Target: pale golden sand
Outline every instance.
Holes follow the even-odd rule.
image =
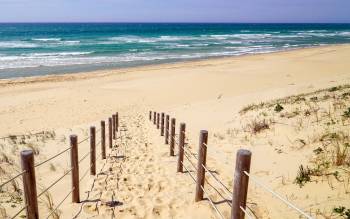
[[[25,143],[15,148],[15,143],[5,140],[1,144],[4,150],[16,164],[10,167],[18,170],[18,152],[30,142],[39,148],[40,152],[35,161],[43,160],[68,147],[68,135],[75,133],[81,138],[88,136],[88,126],[93,125],[99,126],[99,121],[118,111],[125,128],[125,137],[119,152],[126,155],[125,159],[110,159],[103,167],[103,161],[98,164],[98,171],[102,168],[105,175],[100,175],[92,185],[94,178],[88,176],[84,179],[81,194],[83,201],[88,196],[89,201],[82,204],[70,204],[70,197],[61,209],[61,218],[70,218],[76,214],[81,218],[103,218],[112,214],[120,218],[216,218],[215,213],[207,201],[194,203],[194,184],[188,175],[176,173],[176,157],[168,157],[169,148],[148,120],[148,109],[167,113],[177,118],[177,123],[186,121],[191,151],[197,152],[198,134],[201,129],[209,130],[208,167],[215,170],[231,190],[236,150],[240,148],[247,148],[253,151],[252,172],[273,188],[286,196],[300,207],[315,216],[318,210],[328,215],[336,204],[349,206],[349,188],[332,180],[334,187],[330,186],[328,181],[308,183],[302,188],[293,183],[300,164],[307,165],[312,155],[312,147],[301,150],[294,149],[294,140],[308,136],[299,136],[300,132],[278,125],[257,135],[244,132],[247,125],[253,120],[260,117],[264,110],[268,113],[268,118],[280,118],[280,115],[273,113],[273,108],[262,109],[242,115],[238,113],[244,106],[290,95],[314,91],[321,88],[350,83],[350,45],[341,45],[297,50],[277,53],[218,59],[116,70],[110,70],[83,74],[0,81],[0,132],[2,136],[48,131],[55,132],[55,137],[49,137],[44,144],[41,139],[25,139]],[[249,205],[260,218],[297,218],[298,214],[285,206],[257,187],[251,181],[248,199]],[[39,189],[48,185],[61,175],[69,168],[69,153],[52,162],[56,170],[48,165],[37,170]],[[70,175],[63,182],[50,190],[55,203],[59,202],[70,189]],[[20,206],[10,207],[10,203],[2,203],[10,216]],[[218,205],[224,216],[229,217],[230,208],[225,204]],[[44,200],[40,200],[40,211],[43,216],[48,211]],[[80,149],[81,156],[89,150],[87,141]],[[123,202],[112,208],[107,205],[111,200]],[[213,200],[223,200],[214,191],[210,190]],[[88,166],[88,158],[80,170],[82,175]],[[6,166],[7,174],[15,171]],[[287,124],[297,125],[296,119]],[[317,130],[322,124],[318,124],[312,128]],[[285,109],[293,109],[293,104]],[[304,124],[305,129],[312,126]]]

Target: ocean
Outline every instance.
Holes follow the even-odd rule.
[[[59,74],[90,71],[102,69],[118,68],[163,63],[167,63],[214,57],[235,56],[249,54],[266,53],[290,49],[336,44],[350,43],[350,24],[189,24],[121,23],[42,23],[8,24],[2,23],[0,27],[0,79],[53,74]]]

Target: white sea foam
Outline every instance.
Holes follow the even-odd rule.
[[[91,54],[94,52],[55,52],[51,53],[30,53],[24,56],[31,57],[44,57],[61,56],[59,57],[64,56],[78,56]]]
[[[0,41],[0,48],[4,48],[5,54],[0,54],[0,69],[51,66],[80,65],[96,65],[108,63],[108,65],[117,65],[125,63],[142,63],[153,62],[161,60],[167,60],[190,59],[221,56],[233,56],[245,54],[262,53],[266,53],[286,49],[294,47],[320,45],[323,39],[334,39],[331,37],[342,37],[342,39],[349,39],[350,35],[350,31],[302,31],[281,33],[275,32],[260,33],[241,31],[241,32],[229,34],[205,34],[197,36],[178,36],[166,35],[153,37],[149,36],[145,37],[133,35],[129,35],[100,38],[95,41],[91,40],[66,40],[58,38],[44,38],[32,39],[32,41]],[[96,44],[108,44],[121,45],[126,43],[139,44],[147,44],[147,46],[140,45],[131,46],[124,51],[118,51],[113,55],[103,55],[103,51],[98,56],[92,52],[57,52],[63,50],[53,50],[57,47],[80,45],[84,46],[88,45],[92,47]],[[55,51],[42,53],[32,50],[28,53],[13,55],[6,55],[7,52],[6,47],[9,51],[13,48],[34,48],[41,47]],[[312,43],[312,37],[317,37],[321,40],[320,43]],[[72,47],[70,50],[74,51]],[[176,50],[174,53],[172,49]]]
[[[77,40],[70,40],[66,41],[60,41],[60,44],[65,45],[76,45],[80,44],[81,41]]]
[[[107,41],[100,42],[99,44],[107,44],[124,43],[151,43],[156,42],[158,41],[154,38],[148,37],[130,36],[119,36],[117,37],[113,37],[107,38]]]
[[[237,55],[257,52],[255,53],[268,52],[266,51],[260,51],[258,47],[254,48],[246,48],[234,48],[233,49],[219,52],[200,53],[198,52],[177,54],[153,52],[130,53],[113,56],[83,56],[90,53],[88,52],[73,52],[51,53],[35,53],[17,56],[0,56],[0,69],[22,68],[47,66],[48,67],[57,66],[91,64],[115,63],[138,62],[145,62],[149,61],[166,60],[189,59],[219,56]],[[267,47],[264,49],[268,49],[271,47]]]
[[[350,31],[346,31],[342,32],[338,32],[337,34],[341,35],[342,36],[349,36],[350,38]]]
[[[1,41],[0,44],[0,48],[35,48],[39,46],[37,44],[21,41]]]
[[[160,41],[179,41],[192,40],[196,40],[200,38],[193,36],[161,36],[157,39]]]
[[[61,38],[34,38],[31,40],[36,41],[41,41],[45,42],[50,41],[61,41]]]

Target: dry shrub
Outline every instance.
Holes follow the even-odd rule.
[[[0,158],[0,163],[2,163],[13,164],[13,160],[11,158],[10,159],[8,155],[3,152],[2,151]]]
[[[214,137],[219,139],[220,140],[224,140],[225,138],[225,136],[223,134],[219,133],[214,133],[213,137],[214,135]]]
[[[321,141],[324,148],[328,153],[326,154],[329,155],[331,159],[333,164],[337,166],[348,165],[350,165],[350,155],[349,151],[350,146],[349,141],[350,143],[350,136],[347,134],[343,132],[340,132],[336,133],[326,133],[320,137],[320,143]]]
[[[271,122],[265,119],[261,120],[256,120],[256,119],[252,121],[251,122],[251,123],[247,125],[248,130],[253,134],[257,134],[263,131],[263,130],[270,129],[270,126]]]
[[[55,210],[54,204],[51,194],[49,192],[45,192],[44,194],[46,207],[48,208],[49,212],[54,212],[49,216],[53,219],[59,219],[61,214],[62,213],[58,210]]]

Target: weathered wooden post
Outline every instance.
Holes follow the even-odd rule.
[[[164,119],[165,115],[164,113],[161,113],[161,136],[164,136],[164,121],[165,117]]]
[[[171,126],[170,141],[170,156],[174,156],[175,154],[174,155],[175,139],[175,122],[176,122],[175,118],[172,118],[171,121]]]
[[[149,119],[151,122],[152,118],[152,111],[149,111]]]
[[[157,113],[157,129],[161,128],[160,127],[160,113]]]
[[[103,119],[101,122],[101,153],[102,159],[106,159],[106,148],[105,133],[105,122]]]
[[[177,172],[183,172],[183,159],[184,155],[185,137],[185,130],[186,126],[185,123],[181,123],[180,125],[179,136],[179,145],[178,152],[179,150],[178,159]]]
[[[92,175],[96,175],[96,128],[93,126],[91,126],[90,129],[90,174]]]
[[[22,170],[26,172],[22,175],[23,179],[23,183],[25,200],[26,208],[26,218],[31,219],[37,219],[39,218],[38,207],[37,197],[36,182],[35,174],[34,161],[34,154],[32,150],[25,150],[20,152]]]
[[[237,151],[236,160],[236,165],[234,175],[233,197],[232,202],[231,215],[231,219],[244,219],[244,212],[240,209],[241,206],[244,210],[246,207],[246,201],[247,197],[249,177],[243,172],[245,171],[249,173],[250,169],[251,159],[251,153],[249,150],[241,149]]]
[[[165,128],[165,144],[169,144],[169,122],[170,116],[168,115],[166,115]]]
[[[116,116],[116,132],[118,132],[119,128],[119,115],[117,111]]]
[[[112,136],[114,137],[112,137],[115,141],[116,137],[116,115],[112,115]]]
[[[153,124],[156,125],[156,112],[154,112],[153,115]]]
[[[205,170],[203,166],[206,166],[206,159],[207,147],[208,133],[206,130],[202,130],[200,131],[199,144],[198,157],[197,172],[196,191],[195,197],[195,201],[197,202],[203,200],[203,195],[204,193],[203,188],[204,190],[205,174]]]
[[[71,158],[72,178],[72,202],[74,203],[78,203],[80,202],[80,198],[79,179],[79,171],[78,152],[78,137],[75,135],[71,135],[70,138],[71,154]]]
[[[113,144],[112,133],[112,119],[110,116],[108,120],[109,135],[109,148],[112,148]]]

